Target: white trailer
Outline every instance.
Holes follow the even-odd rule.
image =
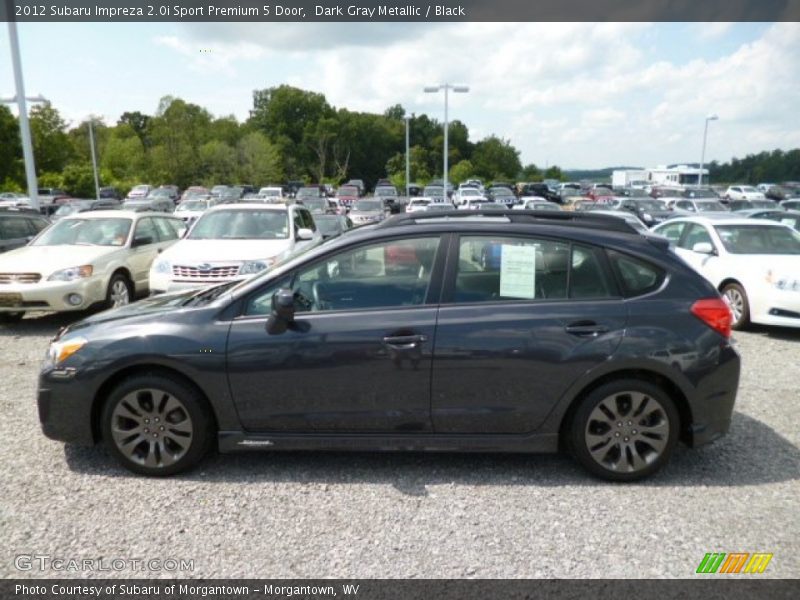
[[[641,169],[625,169],[621,170],[614,170],[612,173],[612,188],[625,188],[632,187],[635,182],[643,182],[648,180],[648,171]]]

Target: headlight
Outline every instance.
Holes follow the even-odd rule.
[[[266,259],[244,262],[239,271],[240,275],[254,274],[266,269],[276,262],[276,259],[270,258],[271,259]]]
[[[84,265],[60,270],[53,273],[48,277],[48,281],[73,281],[78,279],[90,277],[93,273],[93,269],[92,265]]]
[[[648,213],[643,213],[643,216],[644,220],[648,221],[652,221],[653,219],[653,217]]]
[[[162,274],[169,274],[171,271],[171,264],[168,260],[160,259],[155,262],[153,266],[154,273]]]
[[[76,337],[70,339],[51,343],[48,352],[48,358],[52,364],[57,365],[59,364],[81,349],[88,341],[82,337]]]

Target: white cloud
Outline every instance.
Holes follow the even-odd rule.
[[[656,164],[697,160],[704,116],[716,111],[721,119],[711,125],[708,156],[722,160],[767,149],[800,146],[800,126],[796,111],[800,94],[800,23],[777,23],[765,29],[760,37],[724,55],[710,51],[689,61],[678,60],[668,48],[654,48],[648,32],[661,26],[641,23],[464,23],[443,25],[287,24],[280,26],[229,24],[186,25],[188,37],[164,37],[158,42],[185,56],[192,69],[230,73],[239,65],[291,58],[303,67],[289,75],[288,83],[323,93],[334,106],[379,113],[398,102],[409,110],[442,120],[442,97],[421,93],[424,85],[448,81],[470,85],[470,94],[451,96],[449,117],[466,121],[475,139],[491,132],[510,139],[522,152],[522,161],[592,167],[616,164]],[[726,40],[736,32],[730,24],[685,25],[698,48]],[[687,38],[685,31],[677,36],[662,35],[667,43],[678,44]],[[196,51],[200,39],[213,50],[206,55]]]

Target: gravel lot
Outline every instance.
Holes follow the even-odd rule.
[[[115,465],[104,450],[69,447],[46,439],[40,432],[35,405],[36,374],[47,343],[60,326],[79,318],[53,315],[29,318],[14,326],[0,325],[0,361],[3,384],[0,396],[2,446],[0,450],[0,577],[78,575],[56,571],[16,571],[15,555],[35,553],[67,558],[193,558],[194,572],[119,572],[122,577],[449,577],[512,578],[543,577],[691,577],[706,551],[775,553],[765,576],[800,577],[800,392],[800,331],[764,329],[736,335],[745,365],[732,430],[726,438],[697,452],[680,447],[668,469],[644,484],[612,485],[589,478],[571,459],[559,456],[374,454],[257,454],[216,456],[192,473],[166,481],[135,477]]]

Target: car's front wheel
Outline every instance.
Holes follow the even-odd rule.
[[[106,306],[109,308],[117,308],[129,304],[133,297],[133,286],[125,275],[121,273],[115,273],[111,278],[107,289],[106,300]]]
[[[179,381],[163,375],[150,374],[130,377],[113,390],[106,403],[101,417],[103,438],[117,460],[128,469],[139,474],[158,476],[172,475],[195,466],[210,450],[214,435],[213,421],[204,401],[195,389]]]
[[[679,416],[673,401],[658,387],[647,382],[633,379],[625,379],[611,382],[596,388],[581,401],[574,415],[569,433],[571,448],[578,461],[590,472],[604,479],[615,481],[633,481],[649,476],[666,464],[678,440],[679,426]]]
[[[731,327],[736,330],[741,330],[746,328],[750,323],[750,314],[748,297],[743,287],[736,283],[731,283],[722,288],[722,294],[730,308],[733,316]]]

